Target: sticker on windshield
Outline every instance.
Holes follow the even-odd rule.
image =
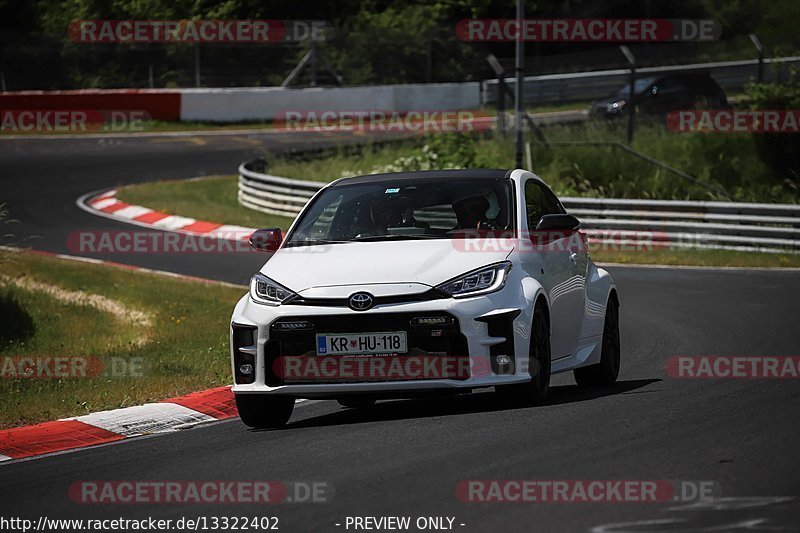
[[[396,193],[400,192],[400,188],[388,188],[387,190],[386,188],[385,194]]]

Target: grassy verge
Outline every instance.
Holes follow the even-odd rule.
[[[77,130],[49,131],[45,130],[15,131],[11,129],[0,130],[0,138],[4,135],[54,135],[85,134],[144,133],[175,132],[230,131],[270,129],[274,127],[273,121],[242,122],[228,123],[202,122],[177,122],[152,120],[142,122],[129,130],[119,130],[91,127],[87,126],[85,130]]]
[[[373,171],[392,171],[389,167],[396,166],[397,162],[420,155],[425,140],[414,139],[386,144],[368,144],[358,147],[349,147],[329,150],[318,156],[313,156],[293,158],[276,158],[270,161],[268,169],[269,174],[297,179],[327,182],[347,176],[373,173]]]
[[[279,227],[286,229],[291,222],[290,218],[270,215],[246,208],[239,204],[237,198],[237,176],[213,176],[192,180],[151,182],[122,188],[117,195],[120,200],[136,205],[141,205],[170,214],[176,214],[207,221],[240,225],[248,227]]]
[[[561,196],[574,196],[695,200],[796,203],[800,185],[789,171],[778,169],[765,154],[764,139],[746,133],[708,134],[670,131],[655,119],[640,117],[637,124],[633,147],[638,152],[662,162],[696,179],[686,179],[611,145],[616,142],[626,144],[626,121],[593,120],[580,125],[552,125],[542,129],[547,145],[530,136],[533,169]],[[272,158],[269,162],[269,173],[293,178],[326,181],[349,175],[394,171],[409,171],[443,168],[507,168],[515,166],[515,147],[512,135],[489,134],[482,136],[445,134],[411,140],[386,146],[366,145],[359,149],[350,147],[300,158]]]
[[[4,317],[0,329],[0,371],[0,427],[10,427],[138,404],[230,383],[228,344],[228,323],[231,310],[244,291],[240,289],[167,278],[157,275],[41,257],[25,253],[4,253],[0,258],[3,276],[0,280],[0,314]],[[21,378],[18,363],[21,357],[85,357],[91,369],[99,361],[110,374],[82,377]],[[99,295],[110,302],[99,306],[89,295]],[[104,309],[106,305],[116,306],[116,313]]]
[[[591,254],[592,260],[599,264],[608,263],[671,265],[680,266],[713,266],[750,268],[755,267],[800,267],[800,254],[793,254],[745,252],[726,250],[676,249],[657,249],[644,252],[603,250],[593,247]]]

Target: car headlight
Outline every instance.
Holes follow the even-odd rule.
[[[468,297],[494,292],[503,288],[506,282],[508,273],[512,269],[512,264],[506,261],[478,269],[452,279],[437,286],[437,289],[446,293],[455,298]]]
[[[251,278],[250,287],[250,293],[251,299],[257,303],[279,305],[290,297],[295,296],[295,293],[272,280],[262,274],[258,273]]]

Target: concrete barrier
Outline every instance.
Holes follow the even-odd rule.
[[[182,120],[222,122],[252,120],[270,120],[287,111],[407,111],[411,110],[426,111],[473,109],[480,106],[480,84],[476,82],[461,83],[391,85],[332,88],[309,88],[303,89],[279,88],[183,89],[180,114]]]

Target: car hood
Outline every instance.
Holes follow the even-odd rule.
[[[465,250],[464,240],[435,239],[431,240],[387,241],[362,243],[356,242],[328,245],[282,248],[271,257],[260,272],[295,292],[320,292],[322,288],[348,286],[348,294],[355,285],[360,287],[395,284],[397,289],[389,292],[413,293],[421,292],[459,275],[484,266],[504,260],[511,253],[510,249],[483,251]]]

